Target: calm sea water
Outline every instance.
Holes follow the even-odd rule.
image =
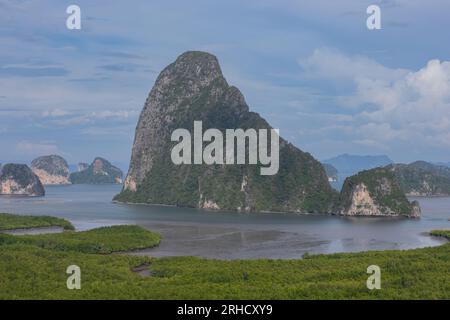
[[[0,212],[39,215],[51,215],[65,218],[71,221],[79,231],[101,226],[120,224],[136,224],[161,233],[163,238],[159,247],[135,253],[156,256],[172,256],[189,255],[225,259],[252,258],[300,258],[305,252],[312,253],[352,252],[369,250],[406,249],[438,245],[444,240],[428,236],[427,232],[433,229],[450,228],[450,198],[417,198],[422,207],[423,217],[419,220],[392,218],[341,217],[321,215],[263,214],[243,214],[232,212],[220,212],[162,206],[127,205],[112,203],[111,198],[120,191],[121,186],[115,185],[98,186],[92,185],[74,185],[70,186],[48,186],[46,197],[38,198],[14,197],[0,197]]]

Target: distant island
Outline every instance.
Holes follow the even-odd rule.
[[[393,164],[388,166],[387,168],[392,171],[402,190],[409,196],[450,196],[450,168],[446,166],[437,165],[423,161],[418,161],[408,164]]]
[[[423,161],[416,161],[409,164],[393,163],[391,159],[385,155],[375,156],[360,156],[345,154],[339,156],[321,161],[327,173],[328,178],[330,182],[336,189],[341,190],[343,184],[346,178],[365,170],[385,167],[394,173],[394,177],[403,192],[408,196],[421,196],[425,197],[436,196],[450,196],[450,167],[443,163],[434,163]]]
[[[10,195],[33,196],[45,196],[45,190],[39,178],[27,165],[23,164],[6,164],[0,167],[0,195]]]
[[[24,164],[9,163],[2,166],[0,163],[0,195],[45,196],[45,185],[87,184],[121,184],[123,175],[122,171],[103,158],[98,157],[94,159],[91,165],[81,163],[78,167],[79,171],[69,174],[69,167],[66,160],[62,157],[58,155],[49,155],[39,157],[33,160],[31,164],[31,168]]]
[[[80,171],[76,172],[70,174],[70,182],[73,184],[121,184],[123,175],[122,171],[118,168],[114,166],[107,160],[98,156],[89,166],[80,165],[79,168]]]
[[[406,197],[404,192],[401,188],[392,170],[385,168],[376,168],[374,169],[362,171],[355,175],[347,178],[344,183],[340,196],[339,208],[338,210],[339,214],[353,216],[402,216],[414,218],[419,218],[421,214],[419,203],[416,201],[410,202]]]
[[[70,174],[68,165],[65,159],[58,155],[49,155],[47,156],[42,156],[37,158],[32,161],[31,166],[32,171],[38,176],[43,185],[47,185],[70,184],[69,176]]]

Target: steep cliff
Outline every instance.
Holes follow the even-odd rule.
[[[122,192],[114,198],[118,201],[176,205],[180,206],[245,211],[330,212],[338,195],[329,185],[325,171],[320,163],[307,153],[303,152],[285,140],[280,139],[279,160],[279,171],[274,175],[260,175],[261,164],[252,165],[246,164],[235,165],[215,164],[174,164],[171,159],[171,150],[175,144],[171,139],[172,132],[182,127],[192,133],[194,121],[202,121],[203,129],[215,128],[224,133],[226,129],[272,129],[270,125],[256,113],[250,111],[241,92],[235,87],[229,85],[223,76],[218,62],[215,56],[204,52],[186,52],[180,56],[160,73],[146,101],[137,125],[130,166]]]
[[[32,171],[27,165],[21,164],[6,164],[1,168],[0,173],[0,195],[16,195],[39,196],[44,196],[45,192],[44,188],[38,177]]]
[[[31,166],[32,171],[38,176],[42,184],[47,185],[70,184],[69,177],[69,167],[65,159],[57,155],[41,156],[32,161]]]
[[[369,170],[363,171],[353,176],[347,178],[344,183],[340,196],[340,206],[336,211],[343,215],[356,216],[403,216],[417,218],[421,216],[419,204],[415,201],[409,202],[404,193],[401,189],[392,171],[387,168],[377,168]]]
[[[81,171],[72,173],[70,176],[71,183],[76,184],[121,184],[123,175],[122,171],[118,168],[112,165],[110,162],[103,158],[97,157],[87,168]]]

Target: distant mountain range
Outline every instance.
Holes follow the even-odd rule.
[[[321,161],[326,164],[330,164],[338,170],[339,174],[346,174],[349,176],[360,171],[374,168],[378,167],[382,167],[394,163],[388,156],[384,155],[357,155],[343,154],[332,158]]]
[[[379,167],[383,167],[393,163],[393,162],[388,156],[384,155],[358,155],[342,154],[335,157],[327,159],[321,161],[323,164],[330,165],[337,170],[337,181],[330,181],[332,185],[335,189],[340,190],[345,179],[346,178],[355,174],[361,171],[375,168]]]
[[[434,163],[435,165],[449,167],[450,169],[450,162],[438,162]]]

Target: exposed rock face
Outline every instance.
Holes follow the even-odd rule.
[[[45,192],[44,188],[37,175],[35,175],[32,171],[27,165],[21,164],[6,164],[1,168],[0,173],[0,195],[15,195],[38,196],[44,196]]]
[[[418,161],[410,164],[394,164],[387,167],[389,169],[393,172],[402,190],[409,196],[450,196],[450,168],[444,166],[436,165],[422,161]]]
[[[34,173],[38,176],[41,182],[45,185],[49,185],[70,184],[69,177],[69,167],[65,159],[57,155],[49,155],[40,157],[32,161],[31,168]]]
[[[378,168],[364,171],[346,179],[343,186],[340,197],[340,207],[338,210],[340,214],[352,216],[403,216],[417,218],[421,216],[420,208],[417,202],[409,202],[396,180],[392,172],[386,168]]]
[[[88,168],[78,172],[72,173],[70,176],[70,181],[74,184],[121,184],[123,174],[121,170],[113,165],[105,159],[98,157],[97,156],[92,163]]]
[[[271,129],[270,125],[256,113],[250,112],[243,96],[237,88],[229,85],[223,76],[218,62],[215,56],[202,52],[186,52],[161,72],[146,101],[137,126],[129,171],[125,181],[123,191],[114,199],[118,201],[177,205],[191,207],[248,211],[317,212],[330,212],[338,195],[329,185],[325,171],[320,163],[309,154],[301,151],[286,141],[280,138],[280,166],[277,174],[264,176],[260,175],[259,165],[209,165],[203,164],[191,165],[187,164],[175,165],[171,159],[171,149],[177,143],[171,142],[171,135],[174,130],[180,128],[187,129],[192,135],[194,121],[202,121],[204,131],[210,128],[217,128],[223,133],[227,129]]]

